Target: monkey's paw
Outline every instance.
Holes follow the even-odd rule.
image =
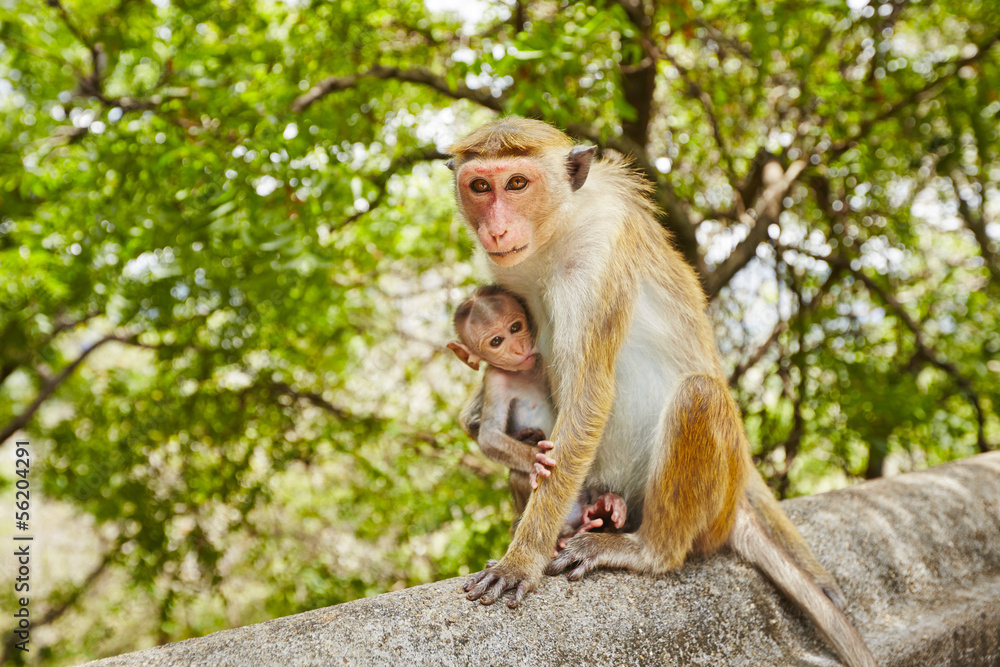
[[[543,431],[536,428],[526,428],[515,432],[512,436],[514,439],[529,445],[534,446],[545,439],[545,435]]]
[[[624,536],[620,534],[594,533],[581,533],[569,539],[556,557],[552,559],[545,569],[545,573],[549,575],[556,575],[568,571],[567,578],[574,581],[580,579],[588,572],[605,564],[608,553],[609,539],[613,541]]]
[[[624,500],[615,493],[604,493],[592,504],[583,507],[581,513],[582,525],[578,533],[587,532],[595,528],[605,526],[609,529],[621,529],[625,522],[627,514],[627,510]],[[609,519],[607,525],[600,520]]]
[[[506,591],[514,589],[514,593],[507,601],[508,606],[512,608],[518,606],[526,594],[537,587],[540,580],[540,573],[530,571],[529,567],[520,567],[507,564],[502,561],[489,561],[486,569],[472,576],[464,586],[464,590],[468,593],[467,598],[471,600],[478,600],[485,605],[490,605],[497,601]]]

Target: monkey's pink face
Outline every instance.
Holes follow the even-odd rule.
[[[456,175],[456,182],[463,211],[489,257],[497,265],[507,267],[516,265],[535,252],[548,238],[543,222],[547,219],[552,203],[548,193],[548,184],[536,161],[528,158],[515,157],[484,161],[474,160],[462,166]]]

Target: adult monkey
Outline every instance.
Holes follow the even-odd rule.
[[[833,601],[843,605],[842,593],[779,507],[752,464],[740,415],[724,381],[699,282],[655,220],[649,184],[620,160],[593,160],[594,148],[576,147],[566,135],[541,121],[509,117],[486,125],[449,147],[459,209],[490,261],[494,281],[525,299],[538,326],[538,345],[548,362],[557,419],[549,439],[555,442],[553,474],[531,495],[506,555],[468,582],[469,598],[491,604],[507,590],[515,590],[508,604],[515,607],[539,582],[543,571],[553,574],[568,570],[573,580],[601,565],[658,574],[680,566],[689,553],[710,553],[727,543],[741,556],[756,565],[807,612],[849,666],[876,664],[860,636]],[[559,532],[586,479],[586,485],[620,494],[631,512],[641,512],[641,524],[635,533],[587,533],[572,538],[557,557],[549,561]]]

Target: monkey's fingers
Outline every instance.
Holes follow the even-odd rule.
[[[462,588],[467,592],[471,591],[475,585],[479,583],[483,578],[489,574],[489,570],[499,562],[495,559],[493,559],[488,561],[485,569],[477,573],[470,578]]]
[[[627,514],[627,509],[623,500],[618,496],[614,494],[607,494],[602,498],[607,513],[615,528],[621,528],[625,522]]]
[[[559,556],[553,559],[546,568],[546,573],[552,575],[556,575],[567,570],[573,569],[566,575],[568,579],[574,581],[578,580],[588,572],[594,569],[598,566],[596,559],[578,554],[570,545],[560,553]]]
[[[466,592],[470,592],[487,574],[486,569],[470,577],[464,585],[463,588]]]
[[[584,575],[595,567],[591,560],[586,560],[580,562],[574,570],[567,575],[567,580],[576,581],[583,577]]]
[[[541,462],[536,462],[534,465],[534,470],[538,476],[545,477],[551,476],[551,468],[545,465]]]
[[[539,484],[539,477],[548,477],[551,475],[551,471],[540,463],[535,462],[533,471],[530,473],[529,478],[530,485],[533,490],[537,489]]]
[[[468,592],[467,597],[470,601],[480,599],[483,604],[490,604],[493,602],[487,598],[483,599],[482,596],[492,587],[496,585],[497,581],[497,577],[492,573],[488,571],[482,571],[477,577],[475,584],[469,588],[471,581],[467,585]]]
[[[556,461],[550,457],[542,453],[537,453],[535,458],[537,462],[536,465],[540,464],[548,468],[552,468],[556,465]]]
[[[595,519],[586,518],[578,529],[576,534],[579,534],[591,531],[595,529],[603,526],[603,518],[593,518]]]
[[[584,510],[583,515],[585,519],[589,519],[595,516],[601,516],[610,520],[615,529],[619,529],[624,525],[627,515],[627,509],[625,504],[621,497],[612,493],[606,493],[601,496],[591,505],[587,506]]]
[[[550,450],[555,447],[555,443],[551,441],[545,440],[544,439],[536,443],[538,447],[543,450]]]
[[[468,598],[473,600],[478,599],[482,605],[490,605],[497,601],[506,591],[518,586],[518,580],[515,578],[504,576],[491,572],[489,577],[482,580],[473,591],[468,594]],[[513,604],[509,603],[513,608],[520,600],[512,600]]]
[[[563,572],[579,561],[571,552],[567,550],[569,540],[560,540],[560,553],[554,558],[550,562],[545,569],[546,575],[557,575]]]
[[[514,594],[508,601],[508,605],[511,609],[517,607],[523,599],[526,593],[535,587],[525,580],[519,583]]]
[[[620,511],[616,508],[612,513],[611,518],[612,522],[616,528],[621,528],[624,524],[625,519],[624,515],[624,511]]]

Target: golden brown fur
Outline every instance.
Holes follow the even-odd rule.
[[[840,599],[836,581],[818,562],[772,498],[764,498],[766,489],[751,462],[739,412],[724,381],[700,284],[654,219],[648,184],[619,160],[590,161],[590,155],[571,148],[570,140],[542,122],[509,118],[485,126],[451,147],[459,208],[490,260],[494,280],[524,298],[536,322],[542,356],[547,359],[557,417],[552,435],[555,471],[532,495],[504,558],[468,582],[469,597],[490,604],[512,588],[511,607],[538,583],[542,570],[578,577],[596,567],[621,567],[657,574],[680,566],[690,552],[710,553],[726,543],[763,570],[784,592],[806,608],[849,665],[875,664],[861,638],[816,583]],[[580,534],[549,564],[549,554],[572,502],[584,485],[621,494],[632,513],[641,508],[641,523],[634,534]]]
[[[546,150],[572,147],[572,142],[565,134],[546,124],[515,117],[509,117],[495,123],[485,125],[449,147],[449,154],[466,160],[479,155],[495,156],[536,155]]]

